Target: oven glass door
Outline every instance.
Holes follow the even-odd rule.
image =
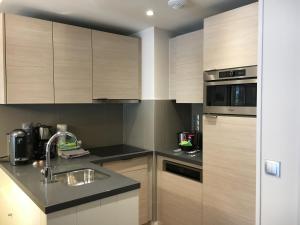
[[[257,86],[256,79],[247,79],[243,80],[239,80],[221,81],[207,82],[206,87],[206,106],[214,106],[218,107],[222,106],[231,107],[256,107],[257,101]]]
[[[229,106],[230,102],[230,86],[226,85],[213,85],[211,86],[207,86],[207,98],[206,105],[209,106]]]
[[[257,85],[252,83],[248,84],[244,84],[230,85],[231,94],[230,95],[230,105],[228,106],[248,107],[254,107],[256,106],[257,96]]]

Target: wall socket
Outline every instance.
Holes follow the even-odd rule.
[[[281,173],[281,162],[277,161],[267,160],[265,162],[265,173],[272,176],[279,177],[280,177]]]

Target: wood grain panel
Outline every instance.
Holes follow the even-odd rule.
[[[176,76],[175,78],[176,73],[175,66],[175,54],[176,40],[175,38],[171,38],[169,42],[169,99],[174,100],[176,100],[176,93],[175,82]]]
[[[141,187],[139,190],[139,224],[141,225],[145,224],[150,221],[150,211],[151,213],[150,207],[151,207],[150,203],[151,203],[150,199],[152,195],[149,194],[150,190],[150,186],[151,182],[150,183],[149,168],[149,157],[138,157],[140,158],[135,158],[127,160],[123,160],[119,161],[103,163],[103,167],[114,171],[135,180],[141,183]]]
[[[203,37],[203,31],[199,30],[194,32],[179,36],[175,38],[170,41],[171,46],[170,47],[170,60],[172,68],[170,69],[171,81],[171,93],[176,99],[176,103],[203,103],[203,71],[202,67]],[[175,85],[175,95],[173,89]]]
[[[147,169],[144,169],[140,170],[122,173],[123,175],[135,180],[141,183],[141,187],[139,190],[139,224],[142,224],[140,225],[147,223],[149,220],[149,200],[148,196],[149,190],[149,186],[148,171]]]
[[[98,31],[93,30],[92,33],[93,59],[93,98],[96,99],[106,98],[111,99],[140,99],[140,87],[139,64],[139,40],[136,38],[124,36]]]
[[[103,163],[103,167],[121,173],[129,172],[148,168],[148,158],[146,157],[138,157],[140,158],[135,158],[126,160],[116,161],[111,162]]]
[[[6,102],[6,76],[5,72],[6,68],[5,55],[5,25],[4,14],[2,13],[0,13],[0,104],[5,104]]]
[[[162,170],[163,160],[166,159],[170,161],[174,161],[172,159],[168,159],[163,157],[158,157],[158,161],[157,180],[157,187],[158,217],[158,221],[160,225],[181,225],[185,224],[192,225],[202,225],[202,184],[198,182],[188,179],[182,177]]]
[[[256,164],[256,118],[219,116],[215,118],[204,116],[203,121],[203,189],[204,225],[255,225]]]
[[[249,5],[210,17],[204,20],[204,70],[222,69],[257,65],[258,32],[258,3],[254,3]]]
[[[58,23],[53,23],[54,63],[54,77],[55,99],[55,103],[92,103],[92,53],[91,34],[91,30],[89,29]]]
[[[53,57],[52,34],[52,22],[14,15],[6,14],[5,16],[6,28],[6,59],[7,93],[7,103],[15,104],[38,103],[54,103],[53,76]]]

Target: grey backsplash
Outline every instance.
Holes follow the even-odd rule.
[[[169,149],[177,147],[177,132],[182,131],[187,131],[191,130],[192,119],[192,104],[177,104],[173,101],[167,100],[145,100],[138,104],[126,104],[124,107],[124,143],[135,146],[152,150],[159,149]],[[196,113],[198,108],[194,108]]]
[[[191,131],[191,104],[176,104],[175,101],[162,100],[160,101],[156,101],[155,108],[155,149],[174,149],[178,148],[177,143],[177,133],[181,131]]]
[[[24,122],[40,122],[49,125],[56,126],[57,123],[64,123],[68,124],[68,129],[76,134],[77,137],[83,141],[83,145],[87,148],[91,147],[104,146],[118,144],[123,144],[123,104],[77,104],[63,105],[0,105],[0,155],[6,155],[6,138],[5,134],[10,131],[17,128],[21,128],[21,124]]]
[[[155,101],[151,100],[144,100],[137,104],[124,104],[124,123],[123,142],[126,144],[146,149],[150,150],[154,150],[155,145],[154,144],[154,123]]]
[[[202,133],[202,121],[203,117],[202,119],[203,111],[203,104],[192,104],[192,116],[191,121],[192,125],[191,123],[192,130],[197,130],[198,132],[198,128],[201,133]],[[197,122],[198,120],[198,124]]]
[[[76,134],[83,142],[83,146],[86,148],[119,144],[127,144],[151,150],[166,148],[177,148],[177,132],[182,131],[189,131],[192,127],[192,119],[194,115],[200,114],[200,127],[202,127],[202,104],[177,104],[173,101],[167,100],[144,100],[137,104],[77,104],[45,105],[0,105],[0,156],[7,155],[6,140],[5,134],[16,128],[21,128],[22,122],[38,122],[49,125],[56,126],[57,123],[64,123],[68,124],[68,129]]]

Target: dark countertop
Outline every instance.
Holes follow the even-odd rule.
[[[182,151],[178,152],[174,152],[174,149],[164,149],[160,150],[156,150],[155,152],[158,156],[159,155],[171,158],[182,161],[187,162],[193,164],[202,166],[202,151],[199,152],[193,155],[190,155]]]
[[[16,166],[12,166],[7,162],[0,162],[0,166],[15,182],[35,203],[42,211],[46,214],[104,198],[123,193],[140,188],[140,183],[131,179],[96,165],[97,164],[111,161],[127,159],[149,155],[153,155],[153,151],[146,150],[126,145],[117,145],[90,149],[91,154],[92,155],[68,160],[59,158],[51,160],[51,164],[54,168],[54,173],[58,173],[86,168],[90,168],[110,176],[109,178],[101,180],[96,180],[95,182],[75,187],[71,187],[59,182],[48,184],[41,183],[41,176],[40,171],[43,167],[34,167],[32,164]],[[157,150],[156,154],[176,159],[198,165],[202,165],[202,154],[201,152],[192,157],[182,152],[174,153],[173,150]]]
[[[14,181],[35,203],[42,211],[46,214],[72,207],[89,202],[104,198],[123,193],[140,188],[140,183],[131,179],[98,166],[90,161],[101,161],[101,158],[92,155],[75,159],[67,160],[59,158],[51,160],[52,166],[54,166],[54,173],[64,172],[74,170],[85,168],[90,168],[110,176],[107,179],[97,180],[92,183],[75,187],[71,187],[59,182],[47,184],[42,183],[40,171],[42,167],[34,167],[32,164],[16,166],[11,166],[8,162],[0,163],[0,168],[2,168],[7,175],[11,177]]]
[[[135,157],[140,157],[149,155],[153,155],[153,151],[143,149],[131,146],[125,145],[115,145],[113,146],[101,147],[89,149],[88,150],[92,153],[90,154],[94,155],[98,157],[99,158],[93,162],[100,163],[108,162],[112,161],[129,159]]]

